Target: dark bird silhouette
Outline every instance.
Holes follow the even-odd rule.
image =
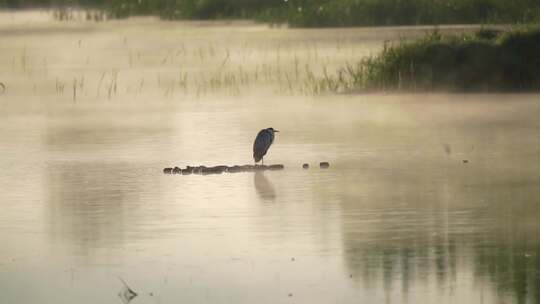
[[[256,163],[262,160],[263,165],[264,161],[263,159],[274,140],[274,133],[279,131],[274,129],[271,127],[266,129],[263,129],[258,133],[253,146],[253,156],[255,163]]]

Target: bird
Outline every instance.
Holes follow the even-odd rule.
[[[274,129],[272,127],[260,130],[255,139],[253,146],[253,156],[255,163],[256,163],[262,160],[262,164],[264,165],[264,161],[263,159],[274,140],[274,133],[279,131]]]

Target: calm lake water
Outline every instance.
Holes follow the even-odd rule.
[[[130,303],[538,303],[540,299],[540,95],[418,94],[310,95],[310,77],[318,77],[380,50],[386,42],[423,35],[428,28],[284,29],[246,22],[165,22],[146,17],[100,23],[52,21],[50,14],[39,12],[12,13],[0,13],[0,81],[6,86],[0,96],[0,296],[3,303],[121,303],[122,277],[139,295]],[[260,129],[270,126],[280,130],[265,162],[285,164],[284,171],[198,176],[163,175],[162,169],[169,166],[250,164],[253,139]],[[318,169],[319,161],[330,161],[330,169]],[[463,31],[469,28],[453,27],[443,31]],[[312,164],[308,171],[301,168],[303,162]]]

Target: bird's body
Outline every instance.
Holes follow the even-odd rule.
[[[274,133],[279,131],[272,128],[266,128],[268,129],[263,129],[258,133],[253,146],[253,156],[255,163],[256,163],[262,160],[264,164],[263,158],[266,154],[269,148],[274,140]]]

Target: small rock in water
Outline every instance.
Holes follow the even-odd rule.
[[[200,167],[195,167],[193,170],[193,174],[203,174],[203,170],[204,171],[208,168],[205,166],[198,166]]]
[[[203,175],[212,174],[220,174],[224,172],[225,171],[226,166],[216,166],[214,167],[206,167],[201,170],[201,171]]]
[[[171,168],[164,168],[163,171],[164,174],[171,174],[173,169]]]
[[[463,163],[468,163],[469,161],[465,159],[464,161],[463,159]]]
[[[218,171],[225,172],[228,168],[228,166],[224,165],[222,165],[213,167],[215,170],[220,170]]]
[[[193,169],[188,166],[186,169],[182,169],[181,172],[182,175],[188,175],[192,174],[193,170]]]
[[[309,164],[305,163],[302,165],[303,170],[304,169],[308,169],[309,168]]]
[[[327,162],[320,162],[320,168],[327,169],[325,168],[329,168],[329,163]]]
[[[241,167],[237,165],[229,167],[228,166],[227,172],[232,173],[233,173],[241,172]]]
[[[262,167],[258,165],[242,165],[244,166],[240,166],[240,171],[245,172],[249,172],[257,170],[261,170]]]
[[[271,165],[266,167],[266,169],[271,170],[280,170],[284,169],[284,165],[280,164],[274,164],[276,165]]]

